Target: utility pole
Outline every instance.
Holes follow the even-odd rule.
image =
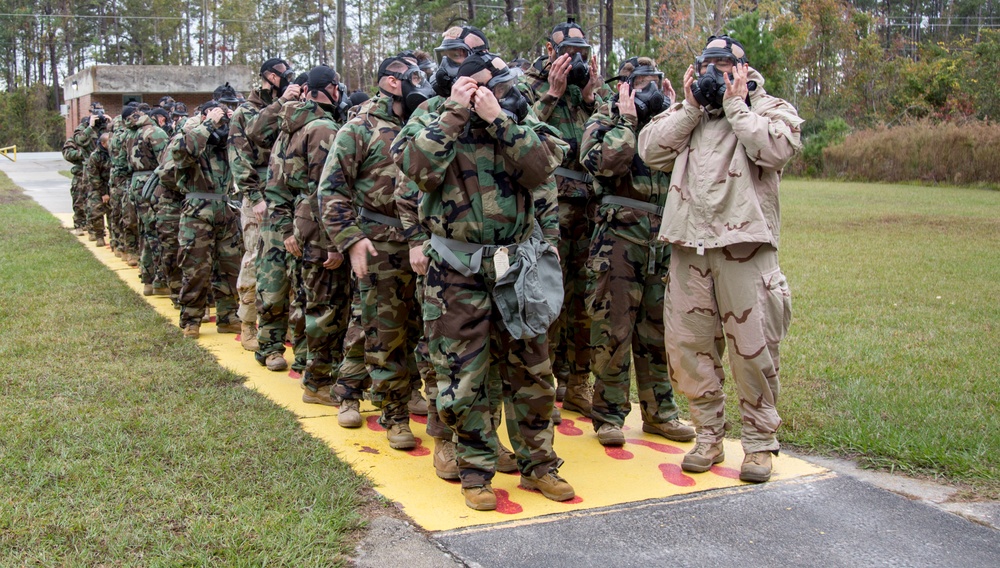
[[[337,71],[343,73],[344,54],[345,44],[346,20],[346,0],[337,0],[336,19],[336,33],[335,64]]]

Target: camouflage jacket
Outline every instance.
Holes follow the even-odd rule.
[[[117,116],[109,142],[109,154],[111,155],[112,165],[111,184],[116,187],[123,187],[127,185],[132,171],[125,148],[125,141],[135,133],[126,126],[126,121]]]
[[[538,58],[521,79],[518,87],[527,98],[536,117],[559,131],[562,140],[568,144],[569,148],[560,166],[572,170],[585,173],[580,165],[580,145],[586,122],[602,102],[599,95],[595,93],[595,101],[589,105],[583,99],[582,91],[578,86],[568,85],[562,97],[558,98],[548,93],[550,87],[547,79],[550,63],[547,57]],[[558,192],[560,198],[586,198],[591,196],[593,189],[590,183],[580,180],[557,176]]]
[[[180,134],[176,146],[172,148],[170,156],[176,170],[176,189],[180,194],[197,193],[206,193],[227,194],[231,179],[227,153],[224,145],[212,146],[208,144],[211,132],[207,124],[199,117],[191,117]],[[165,160],[164,165],[170,163]]]
[[[267,179],[263,179],[257,169],[267,168],[272,146],[259,146],[251,142],[246,134],[249,126],[259,114],[261,110],[272,103],[270,90],[263,91],[258,88],[251,92],[246,102],[237,109],[231,118],[229,140],[227,149],[233,178],[237,192],[248,198],[252,204],[259,203],[263,198],[264,183]]]
[[[278,99],[261,108],[253,120],[246,124],[244,131],[248,142],[259,148],[268,149],[272,152],[280,133],[280,116],[284,106],[300,102],[295,100],[286,102]],[[270,156],[268,156],[268,165],[270,165]]]
[[[357,116],[348,121],[338,133],[322,174],[319,193],[324,225],[329,236],[338,251],[345,252],[354,244],[366,237],[376,241],[391,242],[406,242],[403,230],[359,215],[359,209],[363,209],[398,220],[394,195],[398,171],[391,154],[391,146],[402,126],[402,120],[392,113],[392,99],[382,94],[362,104]]]
[[[784,100],[767,94],[763,87],[765,79],[751,67],[749,78],[757,83],[757,88],[749,94],[750,106],[743,99],[731,98],[723,100],[724,116],[715,117],[683,100],[654,118],[639,134],[637,151],[650,168],[672,172],[664,219],[659,230],[659,240],[697,249],[718,248],[745,242],[769,243],[778,248],[780,233],[779,185],[782,168],[802,149],[801,134],[802,120],[793,106]]]
[[[91,154],[86,163],[86,178],[91,191],[97,192],[100,196],[109,195],[109,187],[111,172],[111,157],[108,151],[101,146]]]
[[[527,240],[533,229],[537,200],[555,204],[556,198],[552,185],[546,184],[552,172],[563,160],[568,146],[558,138],[558,131],[530,116],[520,125],[504,115],[484,127],[470,127],[471,111],[448,99],[441,105],[439,114],[427,114],[411,121],[395,143],[393,156],[401,171],[405,171],[422,192],[420,203],[421,221],[431,233],[444,237],[476,244],[510,244]],[[552,222],[557,209],[550,206],[545,239],[551,244],[558,243],[558,221]],[[549,187],[546,197],[536,193],[539,187]]]
[[[83,126],[81,125],[76,127],[72,136],[64,142],[62,149],[62,154],[64,159],[72,164],[71,173],[75,176],[82,174],[84,170],[84,165],[92,150],[92,148],[81,145],[78,141],[78,133],[82,131]]]
[[[271,225],[287,237],[289,227],[293,227],[293,233],[303,252],[303,260],[321,264],[334,249],[321,225],[317,197],[317,188],[331,147],[339,127],[333,117],[315,102],[307,101],[300,104],[285,106],[281,123],[282,137],[288,139],[281,147],[281,160],[272,161],[274,167],[267,179],[265,194],[268,204]]]
[[[135,133],[125,140],[125,150],[134,178],[130,186],[131,191],[139,191],[144,180],[141,176],[134,176],[136,172],[146,171],[151,172],[158,166],[160,156],[166,146],[169,139],[164,131],[148,116],[142,115],[130,126]]]
[[[588,122],[582,141],[580,160],[585,169],[595,177],[595,196],[600,199],[606,196],[615,196],[634,200],[660,207],[664,205],[669,187],[670,174],[648,168],[637,153],[637,119],[611,113],[611,103],[604,103]],[[631,241],[646,244],[656,242],[655,235],[661,220],[661,215],[639,209],[618,204],[600,204],[597,223],[605,222],[613,232]]]
[[[400,170],[397,179],[395,194],[397,212],[403,225],[404,235],[411,243],[423,243],[430,237],[425,226],[421,223],[419,211],[420,193],[418,185],[409,178],[404,171]],[[545,182],[534,189],[535,198],[534,202],[536,219],[540,224],[547,241],[554,246],[558,246],[559,230],[558,201],[550,197],[556,193],[554,176],[549,176]],[[438,113],[446,98],[435,96],[421,104],[411,115],[408,123],[397,137],[399,142],[413,137],[414,133],[422,127],[417,121],[424,115]],[[393,148],[394,155],[398,146],[394,141]]]

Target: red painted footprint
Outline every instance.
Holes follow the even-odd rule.
[[[427,424],[427,415],[422,415],[410,414],[410,421],[425,425]]]
[[[301,380],[302,376],[303,375],[299,372],[294,370],[290,370],[288,374],[289,378],[296,380]]]
[[[581,422],[589,424],[592,424],[592,419],[588,417],[585,417],[581,416],[581,417],[577,419]]]
[[[568,436],[579,436],[584,433],[581,429],[576,427],[573,419],[569,419],[564,417],[561,424],[555,427],[559,433]]]
[[[621,447],[606,447],[604,448],[606,455],[614,459],[621,460],[629,460],[634,458],[634,454],[627,450]]]
[[[362,448],[358,451],[361,453],[369,453],[378,455],[380,454],[379,450],[376,449],[368,446],[362,446]]]
[[[672,484],[683,487],[690,487],[696,485],[695,479],[683,473],[679,465],[675,464],[667,464],[665,463],[658,466],[665,480]]]
[[[733,479],[739,479],[740,471],[732,468],[724,467],[717,465],[713,465],[710,470],[713,473],[722,477]]]
[[[654,450],[655,451],[663,453],[676,454],[682,454],[686,451],[671,445],[654,442],[642,439],[627,439],[628,443],[644,446]]]
[[[385,428],[378,423],[379,416],[375,415],[371,415],[366,417],[366,426],[371,430],[377,432],[385,432]]]
[[[497,505],[496,512],[503,514],[517,514],[523,512],[523,507],[519,504],[511,500],[508,491],[501,489],[493,489],[497,500]]]
[[[406,450],[406,453],[412,456],[417,457],[428,456],[431,452],[429,448],[423,446],[422,438],[418,437],[415,437],[416,447],[410,450]]]
[[[235,341],[240,342],[242,338],[241,337],[241,333],[237,333],[235,337]]]

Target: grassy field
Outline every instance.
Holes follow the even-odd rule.
[[[783,184],[781,262],[793,290],[793,325],[782,350],[782,396],[779,405],[784,421],[782,440],[818,452],[856,456],[862,464],[965,483],[968,496],[1000,498],[1000,192],[961,188],[789,181]]]
[[[145,304],[32,201],[13,191],[8,179],[0,174],[0,397],[0,566],[57,565],[271,564],[302,566],[341,563],[364,516],[381,506],[365,482],[352,474],[321,442],[304,434],[291,415],[253,392]],[[856,457],[863,464],[962,484],[966,496],[1000,498],[1000,192],[951,188],[788,181],[783,185],[782,265],[792,285],[795,318],[782,350],[782,442],[807,451]],[[735,397],[730,396],[729,419],[735,420]]]
[[[367,512],[357,507],[380,507],[367,483],[352,473],[322,442],[303,433],[293,416],[241,384],[241,378],[222,369],[208,353],[182,337],[178,328],[158,315],[74,239],[41,207],[13,190],[8,178],[0,173],[0,437],[0,566],[45,565],[81,566],[248,565],[324,566],[343,564]]]

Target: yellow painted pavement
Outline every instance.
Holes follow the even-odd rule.
[[[431,455],[433,440],[423,431],[424,417],[413,416],[411,422],[419,447],[410,451],[392,450],[376,420],[378,412],[366,402],[362,404],[363,428],[349,430],[338,427],[335,408],[302,403],[299,382],[295,374],[270,372],[256,362],[252,354],[242,349],[236,335],[217,334],[212,323],[202,325],[199,343],[217,357],[221,365],[247,378],[246,384],[295,414],[306,431],[327,443],[338,456],[372,481],[381,495],[397,503],[422,528],[433,531],[526,520],[549,515],[741,486],[738,475],[743,453],[738,440],[725,441],[726,460],[705,474],[688,474],[680,471],[681,458],[694,444],[673,442],[642,432],[638,410],[629,414],[625,429],[627,444],[622,448],[603,448],[597,441],[590,420],[573,412],[563,411],[563,423],[556,427],[555,450],[566,462],[559,473],[576,488],[577,498],[560,504],[518,487],[519,476],[498,473],[493,483],[499,504],[495,512],[476,512],[466,507],[457,482],[446,482],[435,476]],[[106,247],[99,249],[84,236],[78,238],[99,259],[140,295],[142,290],[137,269],[129,267]],[[774,482],[821,473],[826,470],[801,460],[782,455],[774,459]],[[178,316],[167,297],[144,298],[163,316],[176,324]],[[71,215],[57,215],[64,224],[71,227]],[[506,431],[503,427],[500,439],[507,441]]]

